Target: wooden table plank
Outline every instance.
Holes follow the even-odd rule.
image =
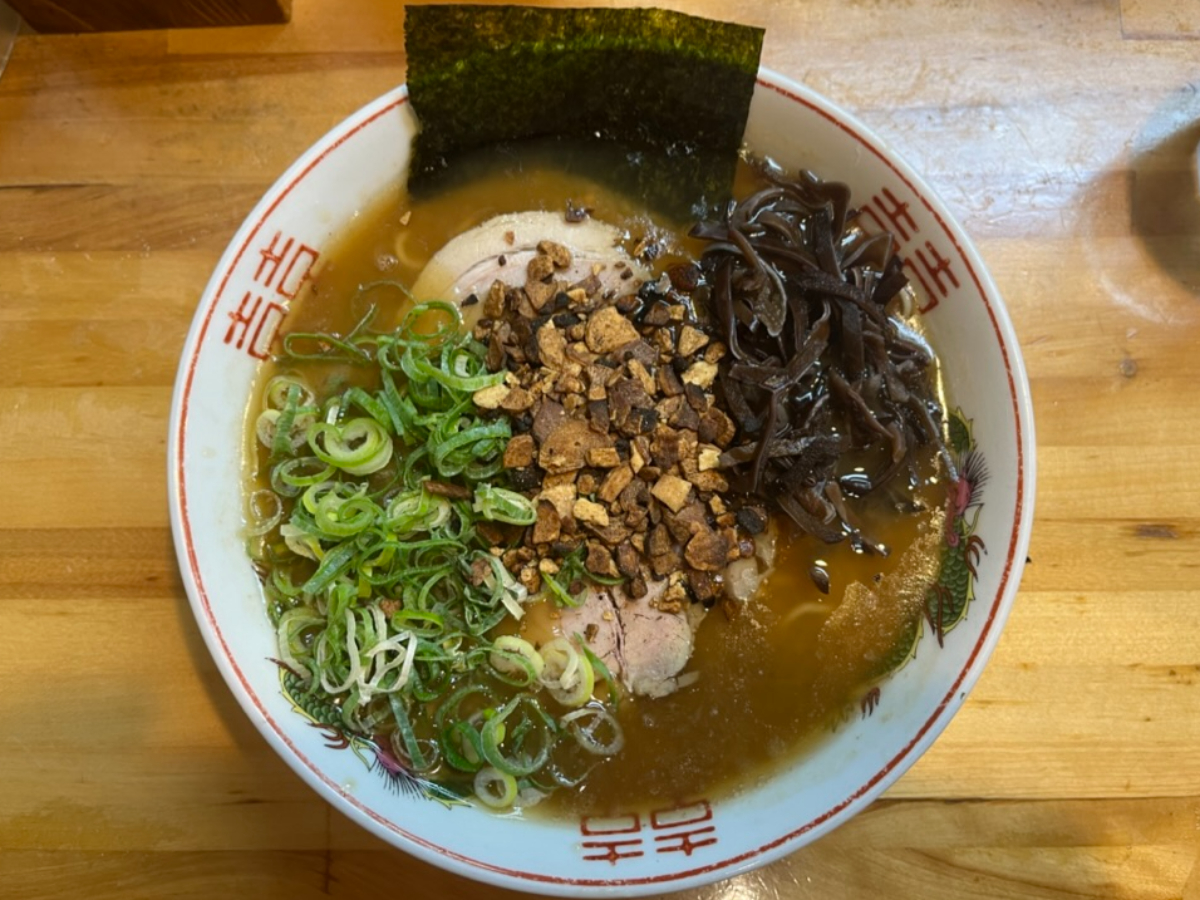
[[[0,851],[0,876],[13,900],[69,900],[78,896],[78,885],[86,882],[91,900],[124,900],[128,898],[170,897],[277,896],[300,900],[328,897],[330,880],[325,852],[280,851],[274,852],[237,851],[160,853],[126,850],[111,852],[51,851]]]
[[[221,248],[211,250],[131,251],[0,252],[0,270],[6,274],[0,285],[0,324],[64,321],[117,322],[129,320],[156,320],[175,332],[188,325],[197,305],[199,296],[212,273]],[[98,291],[111,290],[115,284],[120,290],[119,302],[95,303]]]
[[[32,28],[41,33],[71,33],[101,31],[127,31],[140,29],[238,25],[287,22],[292,0],[157,0],[13,0],[10,4]]]
[[[1122,33],[1129,38],[1179,40],[1200,38],[1200,3],[1195,0],[1120,0]]]

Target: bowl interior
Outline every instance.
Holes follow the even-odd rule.
[[[939,649],[928,628],[914,658],[886,683],[886,699],[872,715],[853,718],[794,765],[734,797],[697,796],[674,809],[635,810],[607,820],[551,821],[488,814],[395,792],[371,766],[370,754],[331,747],[328,734],[304,721],[281,692],[271,629],[241,539],[242,427],[251,385],[290,300],[302,290],[331,242],[382,187],[403,178],[414,121],[403,87],[377,100],[342,123],[294,164],[247,219],[221,260],[201,301],[181,361],[172,415],[169,470],[172,520],[182,571],[202,633],[236,697],[273,747],[318,792],[358,823],[411,853],[462,874],[521,890],[561,894],[648,893],[685,888],[765,863],[823,834],[864,807],[916,760],[949,720],[975,681],[999,635],[1024,562],[1032,513],[1033,441],[1027,382],[1008,316],[973,247],[929,188],[860,123],[802,87],[765,70],[759,77],[746,137],[749,146],[789,167],[802,166],[849,184],[867,222],[897,234],[910,279],[920,288],[929,337],[940,354],[951,407],[958,407],[988,473],[981,504],[964,512],[962,549],[976,570],[965,615]]]

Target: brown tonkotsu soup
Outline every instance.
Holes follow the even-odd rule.
[[[600,763],[577,788],[557,790],[536,807],[551,813],[611,814],[716,796],[749,785],[797,757],[854,707],[886,660],[910,633],[925,589],[935,577],[945,495],[933,449],[923,449],[900,503],[895,488],[860,510],[861,530],[891,552],[886,556],[855,551],[848,540],[831,545],[802,534],[781,516],[771,525],[778,549],[773,569],[751,601],[715,605],[699,626],[689,667],[696,681],[665,697],[622,696],[617,716],[626,736],[623,750]],[[686,237],[687,226],[665,221],[623,195],[550,165],[535,152],[522,156],[512,152],[484,165],[461,183],[415,201],[397,189],[366,209],[338,243],[325,253],[310,289],[290,310],[282,332],[348,332],[372,302],[380,307],[379,322],[400,322],[408,302],[400,291],[379,288],[363,296],[362,287],[385,279],[411,285],[433,255],[452,238],[500,213],[587,207],[592,217],[628,231],[631,245],[648,232],[662,238],[667,251],[653,264],[660,272],[673,261],[699,255],[701,245]],[[322,363],[271,362],[263,367],[259,388],[281,371],[301,371],[318,394],[360,380],[368,389],[379,386],[353,368]],[[267,458],[250,425],[247,439],[249,490],[264,487]],[[883,601],[869,611],[845,599],[848,585],[868,585]],[[557,614],[545,600],[543,610],[531,610],[520,629],[552,629]],[[737,193],[743,197],[757,185],[755,169],[742,164],[737,177]],[[828,572],[829,590],[824,594],[814,582],[813,568]]]

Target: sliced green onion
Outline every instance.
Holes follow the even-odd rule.
[[[255,537],[266,534],[275,528],[282,520],[284,512],[282,502],[275,492],[264,489],[253,491],[247,501],[248,517],[250,521],[246,523],[245,532],[246,536]]]
[[[300,404],[303,391],[300,384],[294,383],[289,385],[277,419],[274,424],[274,433],[270,446],[272,459],[282,457],[301,445],[299,440],[307,434],[307,430],[313,419],[312,407],[302,409]]]
[[[393,333],[376,332],[374,306],[345,336],[312,334],[285,337],[285,351],[295,357],[376,367],[352,381],[335,372],[317,395],[298,376],[280,375],[263,390],[264,410],[254,422],[258,440],[270,453],[270,489],[249,498],[256,558],[267,570],[263,588],[276,629],[281,663],[310,688],[304,703],[322,703],[322,720],[369,741],[387,740],[401,765],[417,773],[458,772],[476,779],[482,802],[511,805],[528,791],[548,791],[568,777],[561,769],[612,745],[608,722],[592,714],[556,720],[541,707],[539,697],[581,710],[591,709],[597,671],[607,684],[610,706],[618,697],[613,676],[582,640],[552,642],[540,651],[508,630],[524,614],[529,592],[494,553],[484,522],[529,526],[537,520],[533,502],[506,486],[502,456],[513,431],[507,418],[477,409],[473,394],[507,377],[487,370],[486,347],[460,331],[461,317],[455,305],[438,301],[414,306]],[[547,575],[547,593],[565,605],[579,602],[567,592],[578,581],[594,582],[578,553],[566,559],[557,581]],[[451,499],[424,488],[432,478],[464,488],[470,499]],[[494,694],[502,682],[522,692]]]
[[[420,532],[432,532],[448,523],[454,509],[447,498],[429,493],[423,487],[400,492],[392,498],[387,508],[385,524],[398,535],[410,535]]]
[[[506,376],[505,372],[490,373],[478,363],[474,356],[463,350],[456,350],[447,367],[434,365],[423,356],[415,353],[413,348],[409,348],[401,359],[401,368],[411,379],[430,380],[458,392],[471,393],[503,383]]]
[[[594,672],[588,657],[580,654],[572,642],[562,637],[557,637],[543,645],[540,652],[544,661],[544,666],[540,681],[554,699],[563,705],[571,707],[581,706],[591,698],[594,688]]]
[[[376,504],[367,497],[360,495],[342,497],[332,491],[325,493],[317,504],[314,514],[314,522],[324,535],[336,538],[346,538],[360,533],[375,523],[383,513]]]
[[[410,344],[434,344],[439,343],[458,334],[462,324],[462,314],[456,305],[443,301],[428,301],[413,306],[406,314],[398,331],[401,343]],[[420,320],[432,314],[438,314],[445,319],[439,319],[437,329],[432,333],[417,332],[417,326]]]
[[[285,598],[295,598],[301,594],[301,587],[294,584],[291,575],[291,570],[282,565],[276,564],[271,571],[271,587]]]
[[[263,408],[283,409],[288,403],[293,390],[297,391],[295,402],[300,406],[314,406],[316,402],[316,397],[307,383],[301,376],[293,374],[281,374],[270,379],[263,391]]]
[[[273,489],[279,494],[291,497],[299,493],[298,488],[306,487],[329,480],[334,472],[334,468],[314,456],[302,456],[282,460],[272,468],[271,481]]]
[[[441,442],[431,448],[431,458],[440,475],[445,478],[456,476],[463,472],[469,462],[480,457],[487,458],[503,452],[499,442],[506,441],[511,435],[511,429],[507,421],[502,420],[496,422],[476,425]]]
[[[316,424],[308,430],[308,443],[315,455],[323,461],[351,475],[367,475],[378,471],[386,466],[391,460],[393,452],[393,443],[390,436],[381,424],[371,418],[354,418],[339,426],[331,424]]]
[[[518,790],[515,776],[491,766],[487,766],[481,769],[476,773],[474,781],[474,793],[479,800],[488,806],[497,809],[504,809],[512,806],[517,797]]]
[[[497,638],[489,655],[489,662],[499,678],[507,683],[523,687],[538,683],[544,668],[544,661],[540,653],[527,641],[514,635],[505,635]]]
[[[489,553],[477,552],[473,559],[485,559],[489,565],[490,573],[484,577],[484,583],[492,592],[493,600],[501,603],[513,618],[519,620],[524,616],[523,604],[528,598],[528,591],[508,570],[497,557]]]
[[[282,411],[277,409],[264,409],[256,419],[255,431],[258,441],[272,452],[272,457],[281,456],[304,445],[308,431],[314,419],[312,411],[307,409],[302,416],[299,410]]]
[[[299,556],[314,560],[320,560],[324,554],[318,538],[310,532],[291,522],[280,525],[280,534],[283,538],[288,549]]]
[[[280,618],[276,629],[278,646],[281,662],[302,678],[306,679],[310,676],[307,669],[299,660],[308,658],[310,654],[304,635],[308,632],[325,624],[325,620],[304,607],[288,610]]]
[[[428,769],[432,766],[433,760],[427,759],[420,742],[417,738],[407,711],[404,704],[397,694],[393,693],[389,695],[389,705],[398,729],[396,733],[402,742],[405,754],[416,770],[421,771]]]
[[[360,387],[352,387],[345,392],[342,399],[341,407],[343,411],[351,406],[357,406],[365,412],[382,427],[386,429],[392,424],[387,407],[383,402]]]
[[[360,365],[370,363],[371,355],[365,348],[351,340],[343,339],[329,334],[294,332],[285,336],[283,340],[283,352],[285,357],[297,361],[347,362]]]
[[[484,483],[476,486],[473,508],[487,519],[519,525],[530,525],[535,523],[537,519],[536,509],[530,499],[514,491]]]
[[[572,608],[577,608],[582,604],[584,597],[572,595],[562,583],[553,575],[543,572],[542,577],[543,584],[548,594],[561,606]]]
[[[519,777],[530,775],[542,767],[548,759],[551,746],[550,729],[554,723],[539,715],[540,710],[531,696],[519,693],[486,720],[480,731],[484,759],[498,770]],[[510,731],[508,720],[519,711],[527,716],[519,725],[530,724],[535,737],[541,735],[541,740],[532,753],[524,746],[527,731],[522,729],[522,746],[515,748],[510,756],[505,754],[504,742]],[[515,734],[517,727],[510,730]]]
[[[566,714],[560,719],[560,723],[565,726],[583,749],[597,756],[610,756],[616,754],[623,748],[625,740],[623,731],[618,721],[608,710],[602,707],[590,705]]]
[[[397,630],[409,630],[421,638],[431,639],[442,635],[445,630],[445,619],[441,614],[431,611],[408,609],[401,609],[392,614],[391,621],[392,627]]]
[[[347,572],[357,555],[357,547],[351,540],[347,540],[326,553],[322,559],[318,568],[302,588],[303,592],[311,596],[315,596],[324,590],[337,578]]]
[[[620,693],[619,687],[612,673],[606,664],[590,647],[581,635],[575,634],[575,639],[594,671],[600,675],[607,688],[609,697],[614,709],[619,709]]]

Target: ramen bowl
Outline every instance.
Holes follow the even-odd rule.
[[[404,86],[377,99],[336,127],[298,160],[269,191],[233,238],[204,293],[182,354],[171,417],[169,472],[172,523],[181,569],[199,627],[232,692],[269,744],[314,790],[355,823],[418,858],[459,874],[516,890],[573,896],[662,893],[730,877],[777,859],[829,832],[868,806],[931,746],[966,698],[996,644],[1018,588],[1030,532],[1034,478],[1033,426],[1027,381],[1008,314],[974,247],[945,206],[913,171],[859,121],[806,88],[765,69],[758,78],[746,133],[746,144],[789,169],[802,167],[849,185],[866,227],[892,231],[919,297],[928,338],[938,351],[949,400],[952,451],[973,458],[968,489],[951,497],[943,551],[946,606],[922,623],[916,652],[885,684],[877,710],[872,696],[834,731],[783,768],[729,795],[703,791],[670,806],[627,809],[602,818],[501,815],[393,789],[366,747],[349,747],[295,709],[282,687],[273,631],[242,539],[243,431],[252,386],[291,301],[301,293],[330,247],[371,199],[404,177],[415,121]]]

